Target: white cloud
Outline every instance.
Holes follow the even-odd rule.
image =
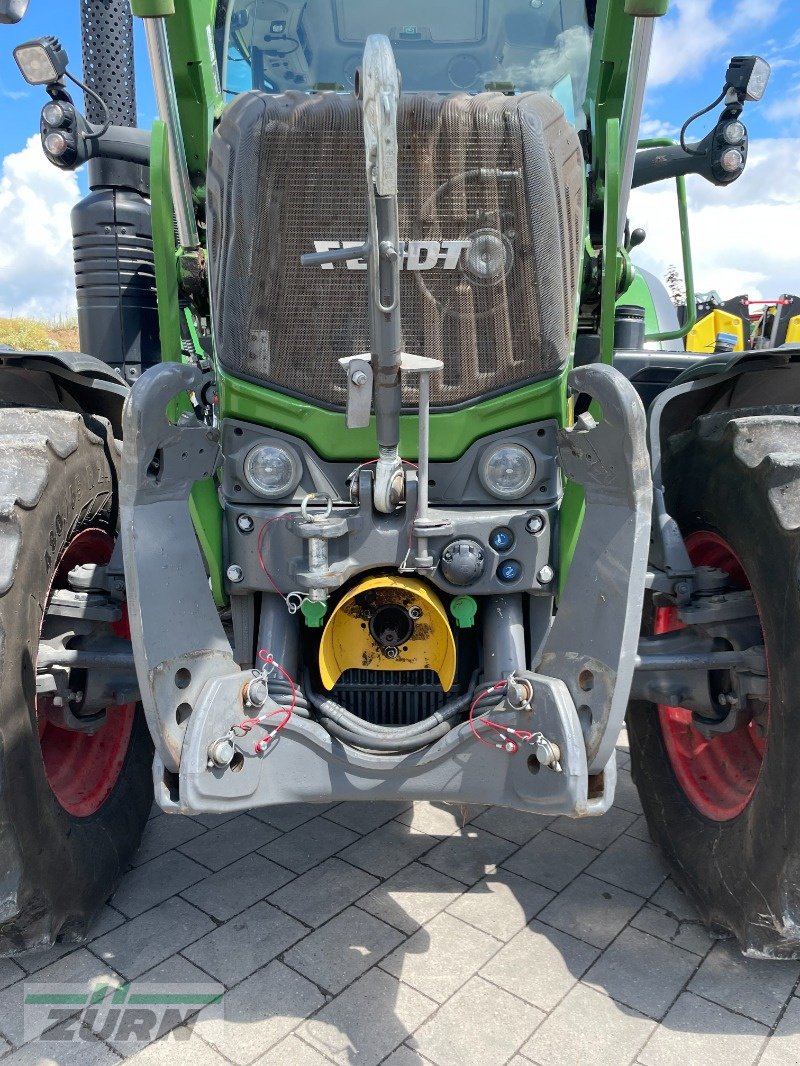
[[[800,263],[796,254],[800,243],[800,211],[797,206],[797,188],[800,181],[800,139],[787,138],[752,142],[747,171],[733,186],[720,190],[700,178],[688,178],[695,283],[698,292],[716,289],[724,299],[746,292],[753,298],[771,298],[786,292],[800,294]],[[633,254],[636,261],[662,278],[671,263],[682,268],[674,183],[668,182],[633,191],[629,213],[632,228],[641,226],[648,232],[648,240]]]
[[[47,161],[43,153],[38,135],[33,135],[20,152],[10,154],[3,159],[0,174],[0,314],[50,318],[71,315],[75,312],[75,301],[70,210],[81,194],[75,173],[60,171]]]
[[[700,72],[711,62],[716,62],[720,51],[740,30],[772,24],[783,0],[737,0],[732,6],[728,0],[686,0],[674,0],[667,18],[657,20],[649,76],[649,85],[654,88]],[[720,89],[722,85],[724,71],[720,70]]]

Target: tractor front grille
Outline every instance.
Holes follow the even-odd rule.
[[[444,360],[444,370],[431,381],[431,403],[436,408],[456,406],[557,373],[568,359],[583,234],[583,159],[576,134],[551,96],[531,92],[510,98],[497,92],[475,96],[419,94],[403,96],[398,118],[400,237],[405,242],[427,242],[421,260],[431,269],[405,269],[400,273],[404,351]],[[300,266],[300,256],[317,248],[317,243],[362,242],[366,235],[366,182],[360,105],[352,97],[334,93],[271,95],[248,91],[228,107],[213,137],[208,180],[208,246],[216,350],[223,366],[233,374],[335,409],[346,406],[345,376],[337,360],[370,350],[366,271],[342,263],[326,268]],[[404,384],[403,406],[417,403],[416,386]],[[455,262],[446,252],[457,241],[465,242]]]
[[[458,684],[448,693],[444,692],[436,674],[430,670],[410,671],[380,671],[360,669],[349,669],[343,674],[331,693],[332,698],[348,711],[367,722],[384,726],[402,726],[414,724],[432,715],[448,701],[460,693]]]

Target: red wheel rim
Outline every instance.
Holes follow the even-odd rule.
[[[61,728],[46,716],[47,700],[37,699],[38,730],[45,772],[52,791],[61,806],[73,816],[86,818],[100,809],[114,788],[125,761],[136,711],[136,703],[107,708],[106,722],[95,734],[88,734]],[[107,531],[97,528],[87,528],[75,535],[64,550],[48,590],[48,602],[53,589],[65,584],[69,570],[87,563],[106,564],[111,557],[114,541]],[[110,627],[117,636],[129,637],[127,618]]]
[[[752,719],[738,730],[707,739],[692,725],[692,713],[684,708],[659,705],[658,710],[665,745],[675,776],[688,799],[701,814],[712,820],[720,822],[731,820],[743,812],[755,792],[766,748],[766,728],[763,739],[758,732],[758,723]],[[743,566],[731,547],[716,532],[698,531],[687,537],[686,544],[692,562],[697,566],[710,566],[727,572],[734,585],[744,590],[751,587]],[[658,634],[684,628],[674,607],[656,609],[653,631]]]

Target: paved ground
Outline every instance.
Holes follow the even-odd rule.
[[[800,1062],[800,964],[745,961],[728,942],[710,941],[649,840],[629,773],[622,768],[617,806],[600,821],[547,820],[498,809],[468,810],[422,803],[279,808],[231,818],[183,819],[154,814],[138,856],[87,946],[0,962],[1,1066],[17,1062],[101,1065],[123,1057],[140,1064],[323,1066],[327,1063],[458,1066],[592,1066],[601,1064],[781,1066]],[[102,1018],[62,1001],[59,1014],[28,1006],[23,1027],[23,1000],[48,986],[79,992],[129,982],[118,998],[155,989],[226,990],[220,1004],[172,1007],[158,1017],[164,1035],[148,1044],[125,1038],[124,1025],[146,1038],[154,1014],[137,1030],[131,1003],[115,1015],[100,991]],[[628,765],[623,737],[619,763]]]

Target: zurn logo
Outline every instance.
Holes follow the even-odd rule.
[[[460,264],[462,256],[470,246],[470,240],[420,240],[418,241],[400,241],[401,255],[400,267],[405,270],[424,271],[437,268],[445,270],[456,270]],[[358,248],[363,246],[364,241],[350,240],[314,240],[314,246],[317,253],[349,248]],[[362,258],[346,259],[346,268],[350,270],[367,270],[367,264]],[[322,264],[321,269],[334,270],[334,263]]]
[[[83,983],[24,983],[23,1018],[24,1040],[32,1040],[44,1033],[47,1041],[90,1041],[98,1037],[116,1043],[145,1044],[173,1033],[176,1040],[188,1039],[198,1012],[202,1011],[204,1019],[224,1017],[223,1006],[224,987],[214,982],[191,984],[136,982],[124,984],[105,983],[101,980],[92,989]]]

